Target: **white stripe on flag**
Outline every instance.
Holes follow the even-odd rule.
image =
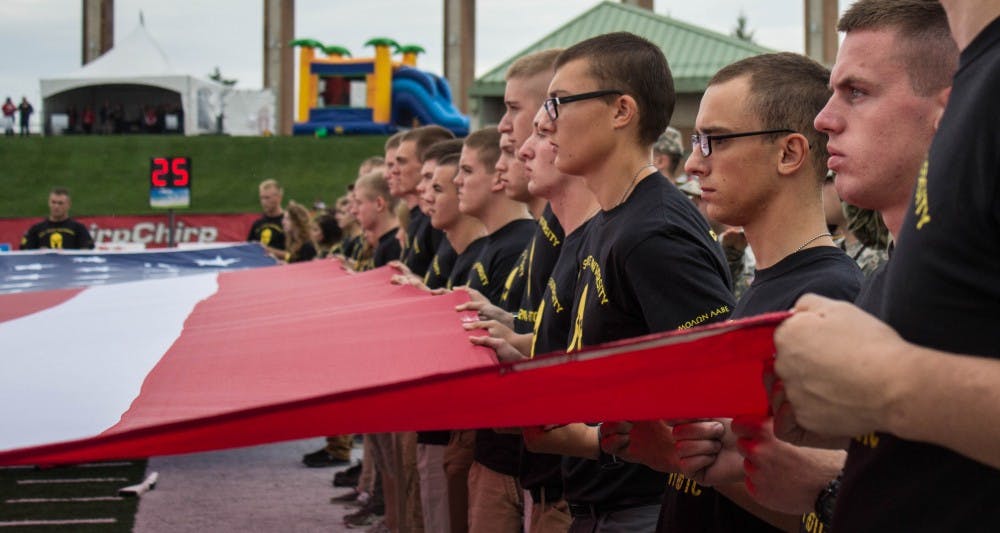
[[[216,274],[192,276],[92,287],[61,304],[24,317],[0,323],[0,338],[5,339],[0,374],[0,415],[4,428],[0,435],[0,450],[93,436],[116,424],[138,394],[144,378],[179,336],[185,320],[198,302],[214,294],[218,288]]]

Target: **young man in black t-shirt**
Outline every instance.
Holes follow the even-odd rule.
[[[263,213],[261,217],[253,223],[247,237],[247,242],[260,242],[271,256],[283,260],[285,255],[285,235],[282,223],[284,213],[282,206],[283,189],[276,180],[268,179],[259,184],[259,198]]]
[[[495,167],[500,151],[500,134],[495,128],[485,128],[472,133],[465,140],[455,181],[458,188],[459,208],[461,212],[479,219],[488,233],[486,245],[469,274],[468,286],[484,296],[495,305],[499,305],[505,282],[518,257],[531,238],[535,225],[525,205],[506,196],[503,183]],[[475,460],[469,473],[469,527],[471,531],[514,530],[523,522],[523,497],[516,478],[518,461],[519,437],[515,435],[498,434],[489,428],[476,431]]]
[[[381,267],[399,258],[401,247],[395,236],[398,226],[395,210],[397,199],[393,197],[389,191],[388,184],[381,172],[374,172],[358,178],[355,183],[354,192],[357,203],[357,219],[374,250],[370,262],[357,270],[361,271]]]
[[[553,124],[549,141],[557,148],[556,165],[561,172],[582,176],[601,207],[579,252],[581,270],[570,309],[574,324],[566,345],[571,351],[599,343],[695,325],[698,316],[726,317],[732,306],[726,263],[703,218],[683,194],[653,169],[649,160],[652,146],[669,121],[674,102],[672,78],[662,51],[650,42],[625,32],[592,37],[568,49],[559,56],[544,108]],[[572,530],[651,530],[655,525],[667,476],[635,463],[618,464],[616,468],[602,469],[598,459],[611,464],[615,459],[600,456],[598,428],[578,423],[545,432],[566,444],[555,451],[578,457],[564,461],[565,496],[573,516]],[[525,438],[531,448],[534,430],[525,430]]]
[[[34,225],[25,233],[21,240],[20,249],[27,250],[43,248],[58,249],[94,249],[94,241],[85,226],[69,217],[71,201],[68,189],[58,187],[51,190],[48,199],[49,215],[45,220]]]
[[[426,211],[427,206],[421,204],[420,199],[423,167],[426,163],[424,153],[434,143],[454,138],[453,134],[448,130],[439,126],[432,125],[412,129],[402,136],[395,155],[396,161],[391,174],[388,178],[392,194],[406,203],[410,210],[410,219],[406,230],[407,240],[401,260],[417,276],[424,276],[443,235],[431,227]]]
[[[858,70],[872,70],[874,49],[892,55],[904,66],[912,84],[905,98],[876,98],[889,92],[878,85],[872,104],[878,104],[878,119],[905,126],[923,115],[912,111],[920,96],[949,99],[943,116],[930,114],[925,121],[939,124],[926,165],[917,176],[915,193],[898,220],[898,245],[881,280],[885,294],[875,293],[859,301],[887,323],[882,324],[854,308],[811,297],[802,299],[796,307],[800,312],[777,330],[777,370],[794,410],[777,395],[775,409],[790,411],[805,428],[830,434],[859,436],[852,443],[834,518],[834,527],[848,531],[992,531],[999,515],[993,497],[1000,486],[1000,431],[987,422],[998,415],[1000,366],[997,361],[997,266],[1000,262],[996,189],[1000,168],[997,152],[1000,130],[993,119],[1000,110],[995,97],[1000,87],[1000,3],[943,3],[952,34],[962,52],[949,97],[947,75],[936,72],[949,64],[928,53],[941,49],[940,30],[933,28],[913,33],[913,20],[879,17],[862,26],[853,5],[840,24],[848,32],[831,81],[837,93],[816,122],[853,148],[861,146],[860,132],[838,127],[868,117],[870,132],[875,132],[872,115],[858,115],[853,106],[844,105],[850,85],[837,83],[838,73],[856,78]],[[877,69],[872,77],[891,89],[893,79]],[[849,14],[852,28],[845,27]]]
[[[684,170],[699,180],[708,216],[727,225],[741,227],[757,258],[754,280],[733,309],[732,319],[791,308],[798,296],[810,292],[851,301],[861,287],[862,275],[856,263],[835,245],[826,226],[821,190],[827,172],[825,138],[812,127],[813,118],[828,100],[828,70],[799,54],[784,53],[755,56],[725,67],[712,78],[701,102],[692,139],[693,150]],[[711,452],[679,461],[681,471],[695,477],[691,480],[679,473],[670,474],[658,531],[683,532],[732,532],[777,531],[797,527],[804,509],[779,509],[778,513],[752,503],[744,480],[743,459],[734,446],[725,446],[717,455]],[[609,453],[623,452],[660,470],[671,467],[661,453],[679,440],[686,448],[701,442],[709,451],[714,443],[733,443],[736,439],[726,427],[730,421],[674,425],[671,436],[658,444],[647,432],[630,434],[625,438],[608,437],[603,444]],[[777,446],[768,422],[754,419],[761,429],[749,439],[747,461],[776,458],[804,469],[800,476],[816,475],[823,484],[836,476],[844,457],[843,452],[804,449],[785,444]],[[690,439],[697,429],[725,432],[715,438]],[[811,472],[817,464],[833,464],[827,471]],[[786,479],[772,480],[778,485]]]

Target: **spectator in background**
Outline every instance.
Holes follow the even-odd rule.
[[[86,134],[91,134],[96,120],[96,116],[92,107],[88,105],[84,109],[82,116],[82,122],[83,132]]]
[[[354,257],[355,251],[360,249],[362,239],[360,227],[357,220],[352,214],[350,208],[350,198],[346,195],[337,199],[335,207],[334,216],[339,227],[342,233],[342,240],[339,253],[348,258]]]
[[[669,125],[653,145],[653,165],[674,184],[681,185],[688,181],[688,177],[684,172],[683,160],[684,152],[682,137],[679,131]]]
[[[831,172],[824,183],[823,194],[824,207],[828,227],[833,235],[838,246],[842,249],[858,264],[865,276],[869,276],[882,264],[888,260],[888,250],[889,232],[877,211],[853,206],[842,201],[834,186],[834,176]]]
[[[326,258],[341,253],[341,246],[343,234],[337,220],[333,215],[326,211],[316,214],[310,224],[310,234],[312,239],[316,246],[317,252],[317,258]]]
[[[22,100],[18,107],[20,123],[20,136],[27,136],[30,134],[29,130],[30,116],[34,111],[33,107],[29,102],[26,97],[22,97]]]
[[[285,259],[285,235],[282,222],[284,212],[281,205],[284,191],[276,180],[268,179],[259,184],[259,198],[263,213],[261,217],[254,222],[247,237],[247,242],[260,242],[267,250],[269,254],[278,259]]]
[[[94,249],[93,239],[84,225],[70,218],[69,213],[71,201],[68,189],[60,187],[54,187],[50,192],[48,201],[49,209],[49,215],[47,219],[32,226],[25,234],[22,239],[20,249],[27,250],[43,248],[60,249]]]
[[[317,255],[317,251],[311,237],[311,233],[309,228],[310,218],[308,211],[302,205],[290,200],[282,218],[282,225],[286,239],[286,249],[284,260],[288,263],[292,263],[313,260]]]
[[[14,113],[16,112],[17,108],[12,101],[10,97],[7,97],[2,107],[5,135],[10,136],[14,136]]]

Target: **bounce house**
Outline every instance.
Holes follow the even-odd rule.
[[[401,127],[437,124],[450,130],[457,136],[468,135],[469,119],[454,107],[449,84],[444,78],[416,68],[416,57],[423,49],[416,45],[401,46],[391,39],[376,38],[368,41],[365,46],[375,46],[375,57],[353,59],[347,49],[337,46],[326,46],[312,39],[297,39],[289,44],[299,48],[299,97],[293,134],[301,135],[391,134]],[[390,48],[403,55],[401,61],[393,61]],[[316,51],[322,51],[325,57],[317,57]]]

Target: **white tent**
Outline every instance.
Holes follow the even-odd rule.
[[[220,84],[177,71],[173,68],[164,52],[140,23],[135,30],[102,56],[67,76],[39,80],[43,102],[42,124],[44,131],[55,133],[72,109],[81,121],[83,110],[88,107],[97,115],[102,107],[113,109],[121,105],[121,123],[117,125],[124,131],[142,131],[177,132],[189,135],[218,132],[217,116],[230,114],[224,110],[223,102],[229,94],[246,94],[246,91],[234,91]],[[143,123],[143,109],[158,109],[161,121],[152,129]],[[270,91],[253,91],[260,94],[261,113],[273,113],[273,96],[268,99]]]

